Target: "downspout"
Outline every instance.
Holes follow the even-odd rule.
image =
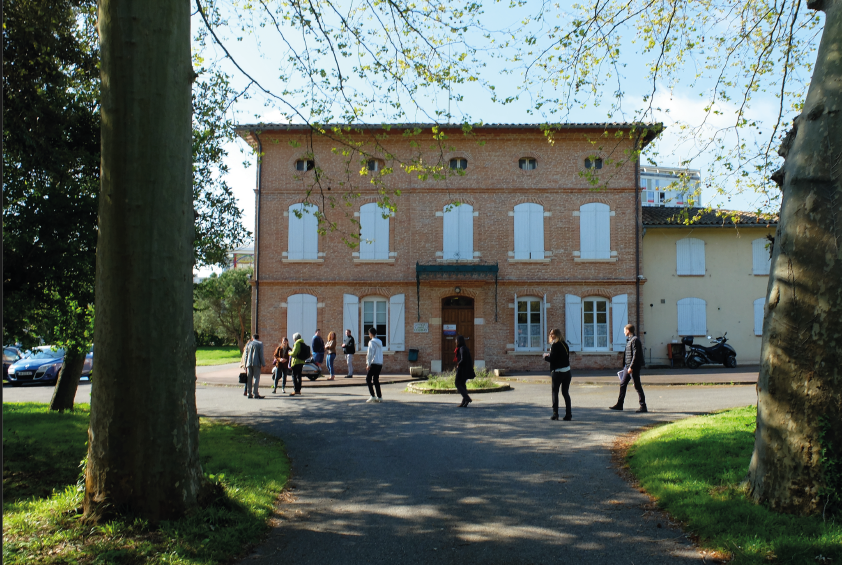
[[[255,294],[253,324],[252,334],[259,334],[259,267],[260,256],[259,249],[260,225],[261,220],[260,211],[262,179],[262,161],[263,155],[262,148],[262,144],[258,134],[253,131],[252,133],[257,141],[258,153],[256,188],[257,195],[256,200],[256,219],[255,234],[254,257],[255,270],[254,271],[254,290]]]
[[[639,201],[640,193],[640,138],[638,137],[636,144],[636,148],[638,152],[637,158],[635,164],[635,183],[634,192],[635,196],[634,201],[635,208],[634,212],[635,224],[635,279],[636,301],[636,319],[635,328],[637,336],[641,336],[640,313],[641,308],[640,301],[640,239],[639,235],[641,210]]]

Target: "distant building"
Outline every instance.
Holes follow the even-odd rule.
[[[230,268],[253,268],[254,264],[254,250],[253,246],[245,246],[229,251],[228,255],[231,259]]]
[[[701,180],[700,170],[669,167],[641,166],[640,175],[641,203],[645,207],[676,207],[691,206],[698,203]]]

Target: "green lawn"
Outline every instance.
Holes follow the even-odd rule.
[[[824,522],[821,516],[801,517],[775,513],[751,502],[741,484],[746,477],[754,442],[756,407],[750,406],[711,415],[692,418],[658,427],[643,433],[628,452],[627,459],[630,468],[644,489],[657,499],[659,505],[679,520],[687,524],[687,528],[700,536],[703,546],[734,555],[734,564],[785,563],[842,563],[842,515]]]
[[[237,346],[232,346],[228,347],[197,347],[196,356],[196,366],[202,366],[217,365],[231,363],[240,361],[242,354]]]
[[[434,389],[455,389],[455,371],[454,371],[430,377],[428,380],[416,383],[416,387]],[[484,369],[475,370],[476,378],[467,381],[467,389],[471,389],[490,388],[500,386],[494,381],[491,373]]]
[[[83,492],[79,482],[80,462],[85,456],[89,409],[88,405],[77,405],[75,412],[61,414],[50,412],[46,404],[26,403],[3,403],[3,490],[3,564],[184,564],[209,565],[229,562],[267,530],[274,503],[289,479],[289,462],[281,441],[242,426],[202,419],[200,431],[200,455],[204,472],[222,487],[222,497],[186,518],[152,527],[140,519],[117,521],[93,527],[81,521]]]

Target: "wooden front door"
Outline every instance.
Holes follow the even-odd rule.
[[[450,297],[444,299],[442,305],[442,371],[448,371],[455,368],[454,358],[455,342],[455,335],[460,335],[465,337],[467,346],[475,358],[474,329],[474,300],[467,297]],[[455,326],[455,334],[449,336],[447,330]]]

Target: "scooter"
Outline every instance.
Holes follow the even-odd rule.
[[[686,336],[682,338],[682,343],[689,347],[685,357],[685,366],[691,369],[696,369],[705,364],[720,363],[729,368],[737,367],[736,352],[733,347],[727,344],[727,332],[722,336],[710,342],[714,344],[711,348],[693,344],[694,339],[693,336]],[[710,335],[707,339],[712,339]]]
[[[302,370],[302,377],[306,377],[311,381],[317,380],[322,374],[320,366],[314,362],[311,356],[304,364]]]

